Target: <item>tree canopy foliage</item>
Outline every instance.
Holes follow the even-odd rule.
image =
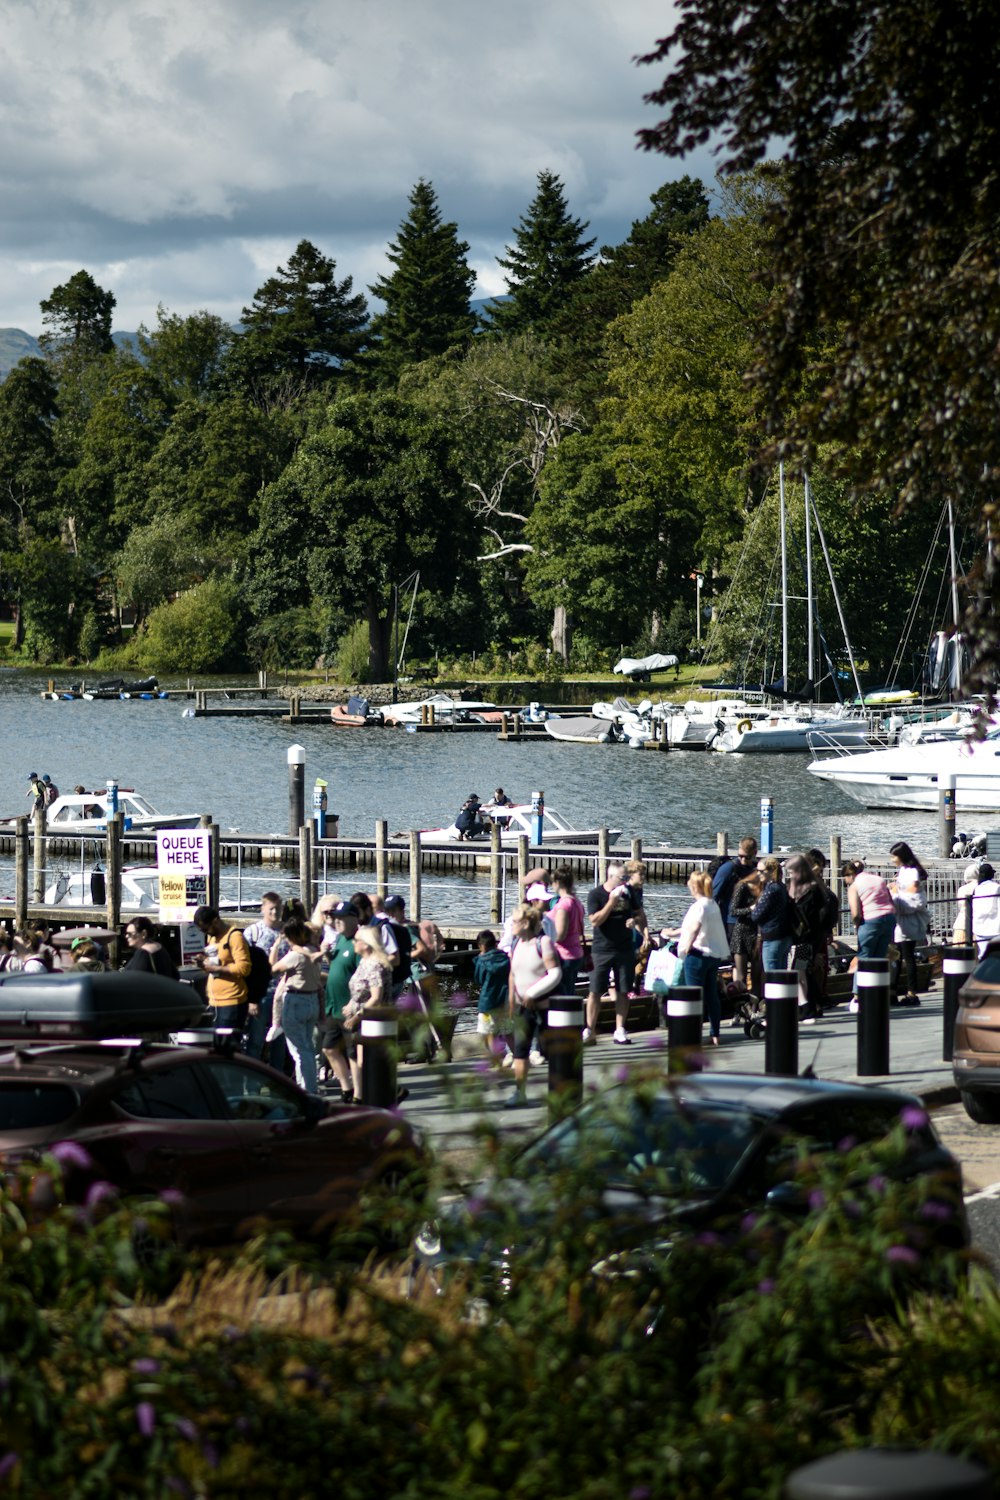
[[[582,239],[587,225],[570,215],[561,180],[551,171],[540,171],[536,195],[515,229],[514,243],[498,261],[506,273],[507,299],[492,303],[489,310],[492,324],[506,333],[529,332],[543,336],[553,331],[558,316],[564,311],[576,285],[584,278],[592,262],[591,251],[595,241]]]

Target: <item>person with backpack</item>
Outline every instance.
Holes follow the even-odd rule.
[[[712,898],[718,906],[729,937],[736,920],[730,913],[730,905],[737,885],[755,870],[758,848],[756,839],[748,836],[741,839],[737,856],[721,855],[710,861],[706,871],[712,878]]]
[[[383,903],[383,910],[395,942],[396,956],[392,982],[392,998],[395,1002],[406,991],[413,988],[412,964],[413,960],[413,939],[405,917],[405,900],[401,894],[387,895]]]
[[[242,1035],[248,1014],[247,983],[251,970],[249,947],[240,928],[227,926],[215,907],[201,906],[194,912],[193,923],[214,945],[214,953],[208,949],[195,957],[195,962],[208,976],[207,988],[208,1002],[214,1026],[231,1027]]]

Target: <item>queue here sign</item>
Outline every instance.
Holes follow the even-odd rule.
[[[157,859],[159,894],[159,919],[161,923],[189,923],[198,907],[207,904],[211,870],[210,833],[209,829],[165,830],[157,830]]]

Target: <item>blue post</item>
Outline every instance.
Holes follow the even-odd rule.
[[[773,827],[774,805],[773,798],[769,796],[762,796],[760,803],[760,836],[759,853],[768,855],[774,853],[774,831]]]
[[[315,782],[313,794],[313,817],[315,825],[315,838],[320,839],[326,838],[326,817],[328,805],[327,787],[328,783],[318,777]]]
[[[544,795],[542,791],[532,792],[531,803],[531,812],[533,836],[533,843],[537,846],[541,846],[543,842],[544,810]]]

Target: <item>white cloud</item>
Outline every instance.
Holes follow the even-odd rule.
[[[312,239],[364,288],[385,267],[385,249],[406,210],[407,195],[419,175],[433,180],[444,213],[469,241],[484,296],[503,288],[492,258],[502,251],[543,167],[562,175],[573,214],[590,221],[599,241],[622,238],[659,183],[690,168],[635,152],[635,130],[652,118],[641,98],[659,79],[631,61],[670,26],[670,0],[365,0],[27,0],[0,0],[0,258],[0,324],[39,330],[38,300],[81,265],[117,294],[117,327],[152,321],[158,300],[180,313],[204,306],[233,317],[303,236]]]

